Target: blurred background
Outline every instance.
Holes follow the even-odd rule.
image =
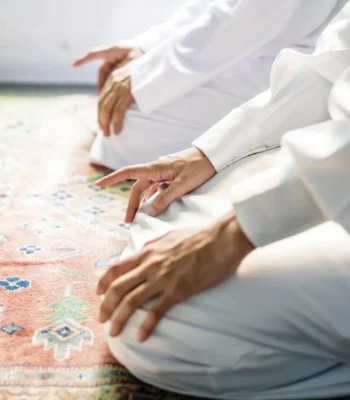
[[[172,14],[184,0],[69,0],[52,1],[45,0],[0,0],[0,83],[77,84],[95,84],[98,63],[92,63],[81,69],[73,69],[70,64],[78,56],[82,55],[92,47],[122,39],[130,38],[144,31],[151,25],[161,22]]]

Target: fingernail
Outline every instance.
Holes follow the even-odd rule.
[[[103,323],[107,321],[106,320],[104,316],[100,314],[99,317],[99,323]]]
[[[104,297],[105,289],[101,286],[97,286],[96,291],[96,295],[100,297],[101,301],[103,301],[105,296]]]
[[[111,337],[115,337],[118,336],[120,330],[119,327],[111,327],[110,332],[109,332]]]
[[[140,329],[137,334],[137,341],[141,343],[142,342],[145,340],[146,332],[142,329]]]
[[[152,217],[155,217],[157,214],[156,210],[151,206],[148,208],[148,215]]]

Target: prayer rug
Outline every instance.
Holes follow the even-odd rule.
[[[128,227],[122,222],[131,184],[127,182],[104,189],[97,188],[93,182],[106,172],[88,165],[88,152],[92,137],[86,128],[95,115],[96,96],[85,90],[29,88],[15,89],[1,88],[0,93],[0,400],[179,400],[185,397],[158,390],[136,380],[111,357],[103,337],[103,329],[97,322],[99,300],[95,295],[95,288],[99,277],[107,267],[118,259],[128,240]]]
[[[87,121],[95,112],[95,96],[85,90],[72,94],[69,90],[24,88],[20,90],[2,88],[0,92],[0,388],[0,400],[49,400],[161,399],[174,400],[180,397],[141,384],[116,363],[109,353],[104,339],[102,326],[97,322],[99,300],[95,295],[95,287],[101,273],[112,263],[118,259],[128,240],[128,227],[122,222],[130,187],[130,182],[103,189],[96,188],[94,181],[104,173],[88,165],[88,151],[92,136],[86,129]]]

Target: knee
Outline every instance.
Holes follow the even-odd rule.
[[[118,337],[111,337],[109,333],[111,323],[107,322],[104,327],[106,340],[109,350],[116,360],[134,375],[137,376],[143,375],[143,370],[147,370],[147,365],[154,356],[152,349],[152,340],[149,340],[141,344],[141,343],[137,341],[137,333],[139,324],[135,321],[140,318],[133,316]]]

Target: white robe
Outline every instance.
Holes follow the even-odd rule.
[[[127,165],[152,161],[158,157],[187,148],[191,142],[232,110],[268,88],[270,69],[278,52],[287,47],[307,53],[312,52],[317,39],[326,25],[340,10],[346,0],[258,0],[191,0],[176,13],[170,21],[145,33],[134,41],[145,48],[146,54],[134,63],[131,74],[132,92],[136,102],[127,112],[121,135],[104,138],[100,132],[91,150],[91,161],[116,169]]]
[[[350,286],[350,69],[350,2],[321,36],[315,54],[307,56],[288,50],[281,53],[274,66],[271,77],[271,90],[247,103],[195,142],[210,158],[218,172],[211,180],[197,190],[173,203],[160,218],[148,217],[146,204],[131,227],[131,240],[123,257],[134,254],[150,239],[172,229],[209,224],[234,209],[244,230],[256,245],[261,246],[244,260],[235,276],[213,289],[196,296],[172,309],[161,322],[149,340],[140,345],[136,340],[136,332],[146,314],[149,304],[138,310],[118,338],[107,338],[111,352],[134,374],[142,380],[160,387],[202,398],[251,400],[302,399],[342,396],[350,394],[350,320],[349,316]],[[282,152],[274,150],[250,157],[241,158],[248,153],[276,147],[284,133],[292,130],[283,137]],[[265,167],[265,172],[254,174]]]

